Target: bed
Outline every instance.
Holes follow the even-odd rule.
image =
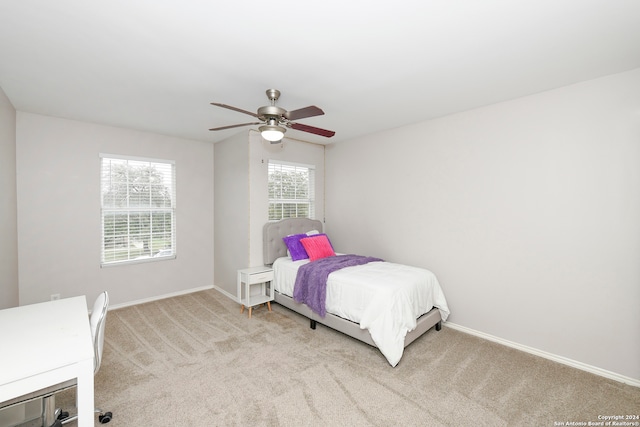
[[[294,300],[294,286],[298,270],[310,260],[293,260],[282,238],[308,233],[312,235],[323,231],[321,221],[301,218],[293,218],[265,224],[263,231],[264,263],[273,267],[274,275],[275,302],[308,318],[312,329],[319,323],[380,349],[391,366],[397,366],[402,356],[404,348],[433,327],[438,331],[449,314],[447,303],[436,277],[429,270],[378,260],[332,272],[326,281],[326,314],[322,315],[308,305]]]

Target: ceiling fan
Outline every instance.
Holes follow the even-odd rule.
[[[294,122],[296,120],[322,115],[324,115],[323,110],[315,106],[310,106],[292,111],[288,111],[275,105],[280,96],[280,91],[273,89],[268,89],[266,92],[267,98],[271,101],[271,105],[260,107],[255,113],[221,103],[210,103],[212,105],[247,114],[260,120],[259,122],[254,122],[225,126],[209,129],[211,131],[225,130],[231,128],[262,124],[259,129],[263,138],[273,143],[277,143],[283,138],[286,131],[285,127],[322,136],[329,138],[336,134],[332,131]]]

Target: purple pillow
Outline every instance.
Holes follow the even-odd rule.
[[[300,241],[301,239],[309,237],[307,234],[297,234],[284,237],[283,240],[287,247],[291,256],[291,260],[295,261],[309,258],[307,253]]]

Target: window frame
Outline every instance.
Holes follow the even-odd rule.
[[[163,159],[100,153],[100,221],[101,225],[100,236],[100,267],[107,267],[148,262],[171,260],[177,258],[176,217],[176,170],[175,161]],[[140,238],[148,233],[132,233],[131,229],[134,215],[138,217],[140,223],[144,222],[144,216],[148,216],[149,223],[153,224],[153,217],[161,216],[161,221],[166,221],[167,213],[169,217],[169,228],[164,227],[162,233],[154,231],[153,226],[149,225],[148,239],[152,242],[161,236],[170,243],[171,255],[156,256],[161,251],[167,249],[166,247],[153,254],[153,243],[149,249],[150,254],[131,258],[132,242],[136,237]],[[131,189],[133,182],[131,182],[128,168],[130,163],[138,164],[138,166],[153,167],[156,172],[162,175],[163,186],[152,182],[143,182],[149,186],[148,200],[149,206],[131,206]],[[126,250],[127,257],[123,259],[115,259],[105,256],[107,250],[105,222],[108,215],[114,217],[126,215],[126,233],[120,233],[114,232],[113,239],[125,239],[128,243]],[[113,187],[113,162],[106,166],[104,161],[112,161],[116,164],[127,164],[126,182],[121,181],[120,184],[126,186],[126,206],[106,206],[105,196]],[[161,199],[154,198],[151,187],[156,187],[161,193],[168,190],[168,195],[164,194]],[[169,205],[153,206],[154,203],[166,204],[167,200]],[[137,199],[146,201],[146,196]],[[116,247],[115,242],[112,249],[115,253]],[[108,170],[109,180],[105,174]],[[155,167],[161,168],[159,172]],[[147,250],[143,247],[143,251]]]
[[[267,215],[268,221],[277,221],[290,218],[305,218],[316,219],[316,193],[315,189],[316,169],[315,165],[292,162],[273,159],[269,159],[267,167]],[[307,197],[298,199],[297,197],[291,198],[279,197],[281,198],[271,198],[271,176],[272,166],[275,167],[293,169],[294,173],[297,168],[304,169],[308,172],[307,193]],[[284,216],[285,211],[284,206],[280,208],[281,214],[276,218],[271,215],[273,203],[302,205],[307,204],[308,208],[308,216]]]

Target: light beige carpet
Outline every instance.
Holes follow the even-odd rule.
[[[239,313],[239,305],[214,290],[210,290],[108,312],[103,365],[96,378],[96,405],[113,412],[112,426],[474,426],[553,426],[568,422],[597,422],[599,415],[640,414],[640,389],[603,378],[462,333],[445,327],[439,332],[431,330],[407,348],[399,365],[392,369],[378,350],[320,325],[312,331],[306,319],[276,304],[270,313],[264,306],[255,310],[251,319]]]

